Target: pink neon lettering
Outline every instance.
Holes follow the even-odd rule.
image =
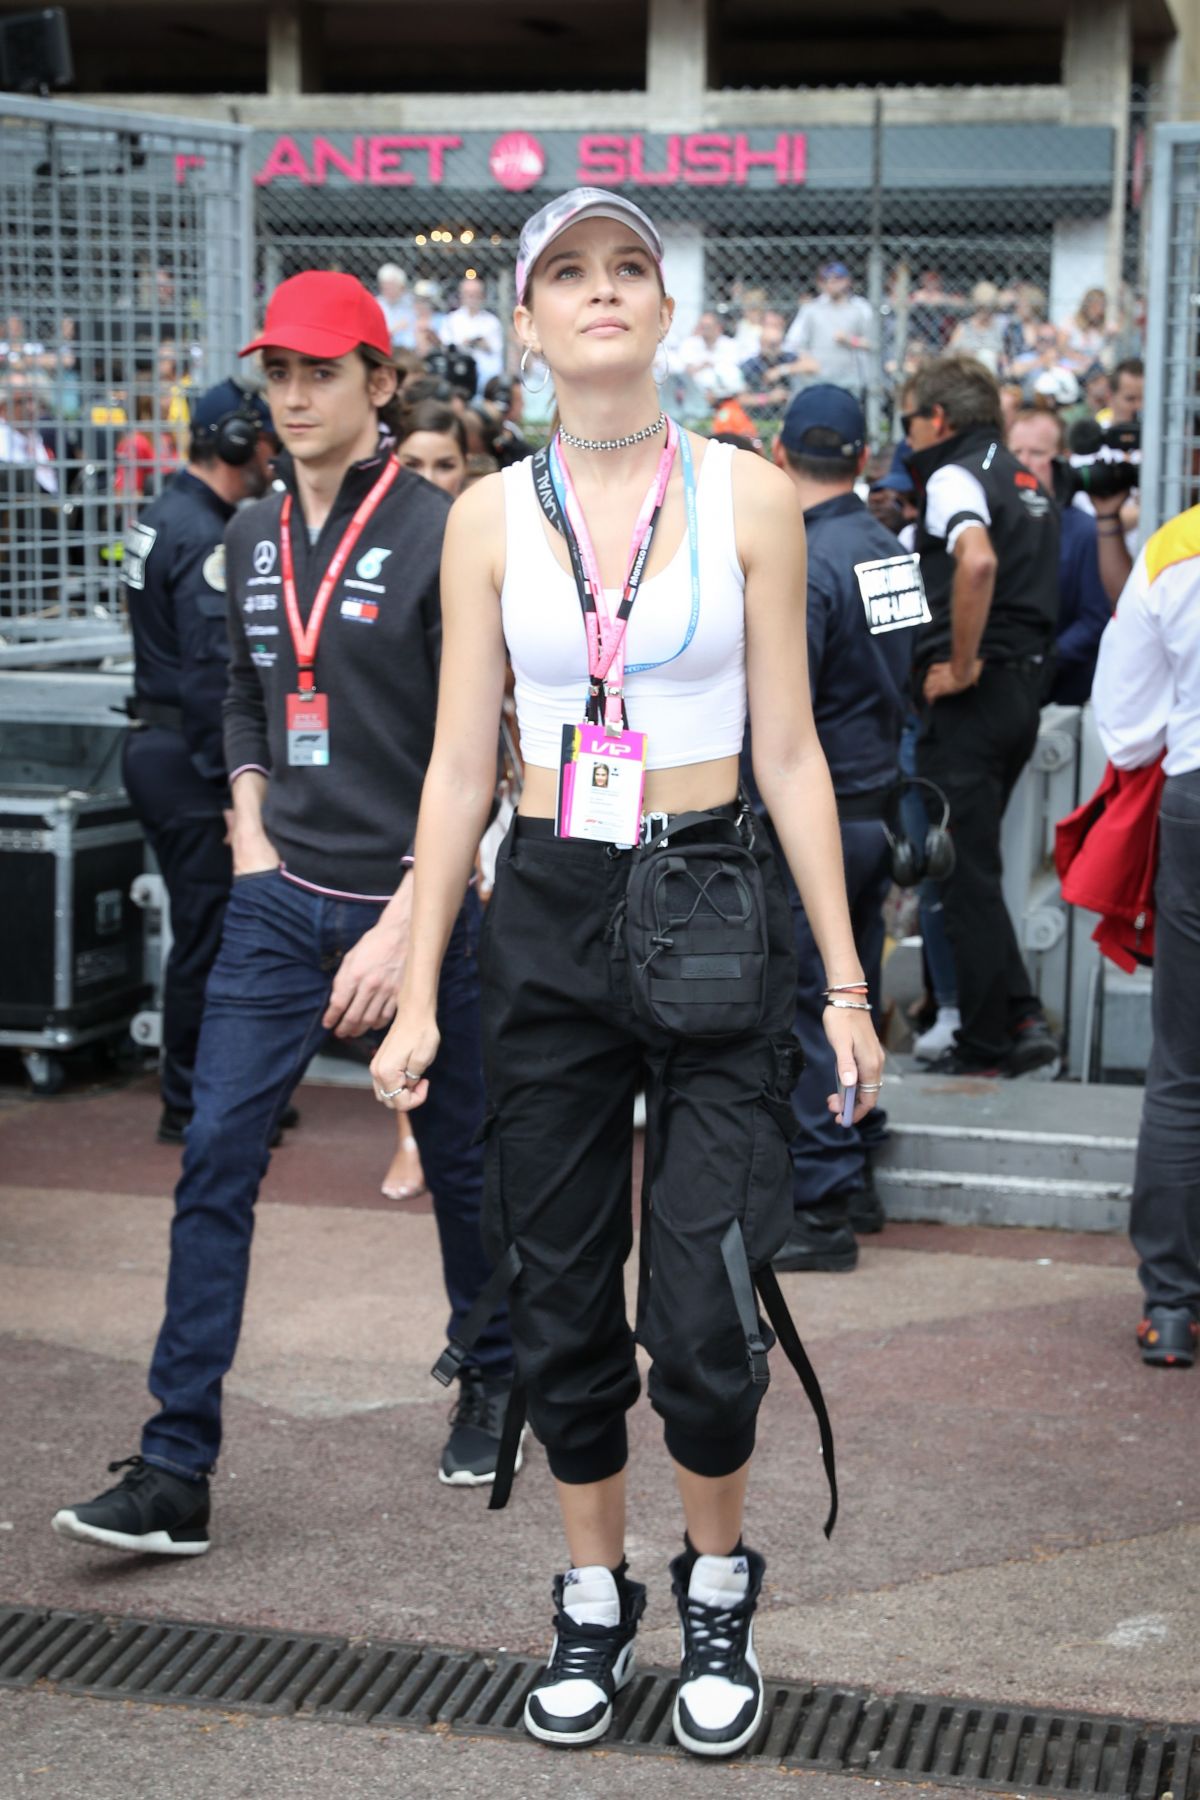
[[[283,136],[277,139],[262,168],[254,178],[256,184],[265,185],[277,180],[297,180],[306,185],[311,185],[314,179],[305,160],[303,153],[292,136]]]
[[[441,135],[429,137],[423,140],[429,156],[429,175],[431,183],[435,185],[441,184],[444,179],[444,160],[446,151],[462,148],[462,136]]]
[[[776,173],[776,184],[785,185],[789,182],[791,173],[791,134],[781,133],[777,136],[774,151],[756,151],[751,149],[745,136],[741,134],[734,139],[734,180],[737,185],[744,185],[751,167],[774,166]]]
[[[680,174],[680,141],[678,135],[672,135],[668,140],[666,169],[658,171],[647,171],[643,161],[645,145],[644,137],[638,133],[629,142],[629,180],[638,185],[655,186],[677,185]]]
[[[795,184],[801,185],[805,183],[807,171],[807,141],[806,134],[798,133],[793,135],[792,178]]]
[[[403,168],[402,159],[404,151],[419,147],[421,141],[410,136],[390,135],[370,138],[368,153],[368,182],[373,185],[413,185],[415,178],[414,173]]]
[[[683,177],[684,182],[690,185],[725,185],[729,183],[732,171],[729,136],[725,134],[692,134],[684,140],[684,154],[687,165]]]
[[[360,137],[355,137],[352,155],[348,157],[323,136],[315,136],[312,145],[313,182],[317,185],[323,185],[327,179],[330,167],[334,168],[348,180],[360,184],[364,179],[364,140]]]
[[[625,154],[626,140],[623,136],[610,134],[581,136],[578,146],[578,179],[583,182],[594,176],[604,177],[616,184],[624,183],[628,178],[628,165]]]
[[[183,186],[186,182],[187,174],[194,169],[203,169],[206,165],[206,158],[202,155],[196,154],[178,153],[175,158],[175,177],[176,185]]]

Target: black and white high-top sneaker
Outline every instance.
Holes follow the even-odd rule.
[[[634,1638],[646,1603],[645,1586],[622,1579],[619,1585],[612,1572],[601,1565],[570,1569],[554,1579],[553,1592],[556,1606],[555,1637],[548,1665],[527,1698],[524,1715],[526,1730],[543,1742],[567,1746],[590,1743],[602,1737],[612,1721],[614,1694],[627,1683],[634,1671]]]
[[[52,1520],[53,1531],[62,1537],[107,1548],[143,1554],[198,1556],[209,1550],[209,1485],[206,1478],[191,1480],[174,1475],[135,1456],[109,1464],[109,1473],[127,1470],[118,1484],[90,1501],[61,1509]]]
[[[765,1571],[764,1558],[745,1549],[732,1556],[682,1555],[671,1563],[672,1586],[680,1612],[682,1637],[681,1677],[673,1715],[673,1731],[678,1742],[690,1752],[704,1756],[727,1756],[739,1751],[753,1739],[763,1716],[763,1685],[753,1646],[752,1623]]]

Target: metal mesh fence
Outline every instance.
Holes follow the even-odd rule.
[[[1149,531],[1200,500],[1200,126],[1164,125],[1155,132],[1155,178],[1151,227],[1146,400],[1143,452],[1143,525]]]
[[[179,127],[169,120],[3,97],[0,114],[0,662],[28,661],[56,640],[73,655],[117,633],[123,531],[128,520],[186,455],[188,394],[230,372],[251,318],[248,134],[234,127]]]
[[[468,341],[473,327],[459,314],[460,285],[502,324],[478,324],[481,377],[516,367],[518,348],[508,328],[516,235],[524,218],[547,198],[580,181],[615,188],[646,206],[667,240],[667,285],[678,301],[666,398],[690,422],[768,433],[796,387],[825,378],[859,389],[870,402],[875,442],[886,440],[907,371],[923,358],[951,347],[971,350],[1030,395],[1039,376],[1073,375],[1077,383],[1140,348],[1140,274],[1148,96],[1138,96],[1130,128],[1025,121],[971,123],[967,107],[947,107],[944,124],[909,124],[893,93],[865,96],[862,124],[694,133],[519,131],[401,138],[356,131],[255,136],[259,292],[301,267],[349,269],[374,287],[380,266],[395,263],[407,279],[393,303],[397,343],[426,352],[439,340]],[[828,264],[843,264],[852,298],[830,302]],[[1092,317],[1079,318],[1084,295],[1105,289]],[[547,390],[526,409],[545,418],[554,398]]]

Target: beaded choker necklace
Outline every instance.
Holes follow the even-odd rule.
[[[618,450],[633,446],[654,436],[666,426],[666,415],[662,410],[653,423],[634,433],[622,437],[602,440],[593,440],[575,436],[560,426],[559,435],[565,444],[576,449],[588,451],[605,451]]]

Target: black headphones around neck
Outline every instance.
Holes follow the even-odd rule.
[[[264,432],[262,414],[248,390],[242,390],[237,408],[219,418],[214,425],[192,429],[192,442],[198,448],[212,452],[224,462],[234,467],[243,466],[253,458],[258,441]]]
[[[955,846],[950,831],[950,804],[944,791],[933,781],[921,776],[904,776],[896,783],[889,798],[888,815],[882,825],[891,849],[892,879],[901,888],[915,887],[926,878],[943,880],[953,872],[956,860]],[[899,827],[899,799],[904,790],[913,786],[923,788],[935,795],[942,808],[940,822],[928,826],[923,844],[915,844]],[[897,826],[894,831],[889,821]]]

